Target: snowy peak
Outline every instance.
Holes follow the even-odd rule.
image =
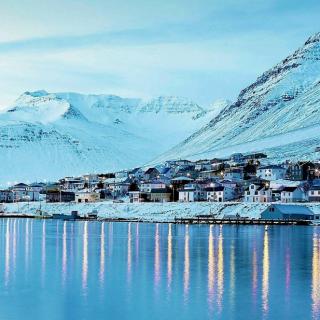
[[[61,99],[57,98],[54,94],[49,94],[44,91],[38,91],[34,92],[26,92],[19,97],[15,102],[13,106],[7,110],[5,114],[2,114],[2,118],[7,120],[28,122],[35,123],[37,122],[45,124],[53,122],[63,118],[69,118],[77,116],[78,117],[83,118],[80,112],[70,105],[68,101]]]
[[[42,90],[33,92],[24,92],[9,109],[0,114],[0,160],[2,167],[0,174],[0,180],[7,181],[18,180],[57,179],[63,176],[80,174],[84,172],[106,172],[142,165],[175,145],[186,138],[209,122],[213,116],[212,112],[202,108],[195,103],[185,98],[171,97],[160,97],[147,102],[137,99],[123,98],[113,95],[87,95],[75,93],[51,93]]]
[[[140,105],[140,112],[149,112],[160,113],[158,112],[178,114],[183,113],[194,113],[196,114],[204,112],[205,110],[195,103],[189,99],[181,97],[169,96],[161,96]]]

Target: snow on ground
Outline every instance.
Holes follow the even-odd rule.
[[[194,217],[197,215],[217,214],[218,218],[228,215],[234,215],[238,214],[242,217],[256,218],[260,218],[261,212],[267,208],[270,204],[256,203],[241,203],[237,202],[215,203],[204,202],[186,203],[144,203],[140,204],[124,203],[99,202],[95,203],[64,203],[58,204],[46,203],[42,203],[41,209],[51,214],[58,213],[70,214],[72,210],[77,210],[81,216],[91,212],[96,209],[100,218],[111,218],[116,219],[120,218],[129,219],[138,219],[142,221],[161,222],[172,222],[176,218],[185,218]],[[35,214],[37,209],[39,209],[39,203],[14,203],[5,205],[5,213]],[[313,204],[304,204],[316,213],[320,213],[320,202]]]

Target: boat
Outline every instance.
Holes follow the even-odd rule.
[[[37,209],[35,214],[34,217],[36,219],[46,219],[53,218],[51,217],[53,216],[48,213],[40,209]]]
[[[67,221],[74,221],[80,218],[79,214],[78,216],[78,211],[71,211],[71,214],[53,214],[52,217],[54,219],[62,220]]]

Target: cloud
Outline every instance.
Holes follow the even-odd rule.
[[[111,1],[84,0],[74,1],[28,0],[22,2],[15,0],[0,4],[0,17],[2,24],[0,32],[0,105],[10,104],[22,91],[42,88],[51,91],[75,91],[101,93],[110,93],[140,97],[148,97],[156,95],[183,95],[205,104],[211,103],[214,99],[222,97],[234,99],[242,88],[249,84],[261,73],[285,57],[304,42],[309,35],[320,30],[318,15],[320,8],[318,1],[278,0],[263,1],[227,0],[146,1],[138,0],[131,2],[127,0]]]

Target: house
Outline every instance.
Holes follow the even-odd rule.
[[[87,174],[82,176],[85,182],[83,187],[91,190],[93,190],[97,188],[100,181],[99,176],[96,174]]]
[[[9,188],[13,195],[13,201],[39,201],[40,195],[40,190],[42,190],[42,187],[32,186],[23,183],[19,183]]]
[[[205,190],[207,194],[207,201],[216,202],[224,202],[225,200],[225,187],[221,186],[217,186],[215,187],[210,187],[205,189]]]
[[[106,189],[105,192],[106,193],[110,192],[113,197],[122,196],[128,194],[129,189],[130,185],[130,181],[127,177],[123,177],[121,178],[109,178],[104,181],[104,188]]]
[[[171,179],[175,173],[175,169],[171,167],[164,167],[164,169],[163,167],[161,171],[160,169],[160,178],[161,180],[163,176],[164,177]]]
[[[144,172],[141,168],[136,168],[132,170],[130,170],[128,175],[131,180],[138,180],[143,178]]]
[[[75,201],[75,193],[70,191],[64,191],[52,190],[48,190],[46,196],[46,202],[70,202]]]
[[[301,220],[310,220],[319,219],[319,215],[315,215],[310,209],[304,206],[300,205],[296,205],[272,204],[265,210],[261,213],[261,219],[271,220],[279,219],[284,220],[288,219]]]
[[[152,189],[150,193],[148,194],[147,199],[151,202],[170,202],[172,195],[172,193],[170,189],[166,188],[162,189]]]
[[[315,166],[312,162],[299,162],[295,163],[289,163],[287,167],[287,178],[291,180],[297,181],[308,180],[314,178]]]
[[[72,192],[84,189],[85,187],[85,179],[82,177],[66,177],[63,179],[59,180],[59,185],[60,183],[61,187],[63,190]]]
[[[14,197],[14,193],[10,190],[0,190],[0,201],[1,203],[5,203],[14,202],[15,201]]]
[[[308,194],[308,201],[311,202],[320,202],[320,186],[316,185],[317,186],[313,186],[309,189]]]
[[[231,155],[230,160],[231,162],[239,164],[239,163],[243,163],[245,159],[244,155],[241,153],[235,153]]]
[[[141,192],[139,191],[129,191],[129,199],[130,203],[138,203],[142,202]]]
[[[206,199],[206,193],[202,187],[198,184],[194,184],[190,183],[192,184],[185,184],[183,188],[179,190],[179,202],[188,202],[201,201],[205,201]]]
[[[151,192],[151,190],[160,189],[165,189],[166,187],[165,183],[159,180],[154,180],[150,182],[145,182],[141,183],[139,188],[141,192],[146,193]]]
[[[207,160],[198,160],[200,161],[196,161],[194,169],[196,171],[204,171],[211,170],[212,168],[211,161]]]
[[[273,201],[272,200],[272,190],[268,187],[263,185],[255,184],[250,184],[248,189],[245,193],[244,198],[244,202],[259,202],[264,203]]]
[[[128,178],[129,176],[129,171],[127,170],[122,170],[114,173],[115,178]]]
[[[245,159],[248,160],[255,160],[260,159],[267,158],[267,155],[263,153],[251,153],[253,154],[249,154],[245,155]]]
[[[167,202],[171,201],[172,195],[172,191],[168,188],[159,188],[157,189],[151,189],[150,192],[141,192],[141,190],[138,194],[135,190],[135,192],[130,192],[130,202]]]
[[[257,170],[257,171],[256,175],[262,179],[267,180],[273,180],[284,179],[286,174],[286,169],[280,166],[276,165],[269,165],[267,166],[259,167]]]
[[[243,168],[239,167],[233,167],[225,169],[224,174],[224,179],[234,181],[234,180],[237,181],[243,180],[244,176],[244,173]]]
[[[75,195],[75,202],[80,203],[84,202],[85,203],[92,202],[96,202],[100,200],[100,194],[95,192],[76,192]]]
[[[223,170],[218,170],[213,169],[209,170],[201,171],[199,173],[199,178],[203,179],[218,178],[223,178],[224,172]]]
[[[227,185],[225,186],[219,185],[215,185],[208,188],[205,188],[206,196],[207,194],[206,199],[207,201],[222,202],[234,200],[237,196],[234,188]]]
[[[281,192],[281,202],[285,203],[300,202],[306,201],[307,197],[305,192],[303,188],[301,187],[295,186],[297,187],[284,187]]]
[[[157,169],[152,167],[152,168],[147,169],[144,173],[143,175],[143,179],[146,180],[154,180],[158,178],[160,174],[160,173]]]

